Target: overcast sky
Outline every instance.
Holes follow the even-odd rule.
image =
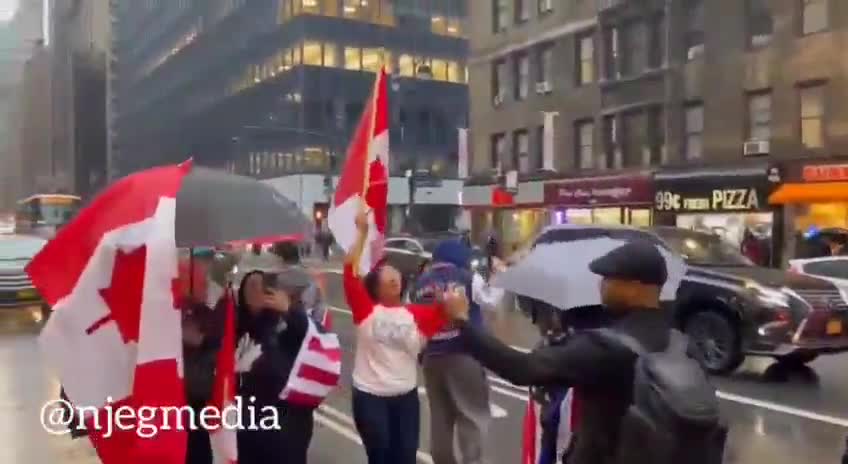
[[[17,9],[19,0],[0,0],[0,21],[7,21],[13,17]]]

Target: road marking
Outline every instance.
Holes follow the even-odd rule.
[[[327,405],[321,405],[315,415],[316,421],[344,437],[360,445],[363,444],[361,438],[353,427],[355,426],[352,418],[346,414],[338,410]],[[418,450],[417,455],[418,461],[427,464],[434,464],[431,455],[423,451]],[[335,419],[332,419],[326,416],[331,416]]]
[[[726,401],[745,405],[815,421],[825,423],[839,427],[848,428],[848,419],[839,417],[821,414],[772,402],[730,393],[724,391],[718,390],[717,397]],[[527,397],[498,387],[492,386],[492,390],[514,398],[526,400]],[[521,346],[512,345],[509,347],[526,354],[533,350]],[[341,308],[331,307],[332,310],[343,313],[350,314],[350,311]],[[508,383],[507,381],[494,377],[489,377],[497,383]],[[521,387],[509,384],[514,388],[521,388]]]
[[[493,418],[503,418],[508,417],[508,411],[504,408],[494,402],[490,402],[490,411]],[[426,388],[420,385],[417,389],[418,394],[426,397]]]

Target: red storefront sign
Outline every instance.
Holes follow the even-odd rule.
[[[812,165],[804,166],[802,172],[802,179],[806,182],[827,182],[848,181],[848,164],[835,164],[833,165]]]
[[[639,175],[635,176],[618,176],[575,179],[545,184],[545,203],[550,205],[573,206],[603,206],[650,205],[654,203],[654,188],[652,178],[646,175]]]

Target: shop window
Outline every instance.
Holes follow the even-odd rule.
[[[496,134],[491,137],[490,160],[490,167],[493,169],[498,169],[501,165],[502,161],[505,157],[506,147],[506,135],[502,133]]]
[[[704,0],[690,0],[686,7],[686,37],[685,35],[686,56],[687,60],[692,60],[703,54],[704,50],[705,13]]]
[[[382,49],[378,48],[366,48],[362,50],[362,66],[363,70],[371,72],[378,72],[382,66],[383,60],[383,56]]]
[[[530,0],[514,0],[515,22],[516,24],[520,24],[525,22],[530,19]]]
[[[327,67],[336,67],[338,63],[337,56],[338,50],[336,45],[332,43],[323,43],[323,65]]]
[[[537,82],[551,84],[553,83],[553,50],[554,52],[553,44],[549,43],[539,47],[537,51]]]
[[[649,227],[651,224],[651,209],[628,209],[630,216],[628,224],[637,227]]]
[[[809,149],[817,149],[824,147],[824,126],[823,122],[824,116],[824,85],[814,85],[800,88],[800,123],[802,144]]]
[[[509,10],[508,0],[491,0],[493,5],[492,9],[493,13],[492,17],[493,21],[492,28],[493,26],[493,32],[496,33],[503,31],[507,28],[509,21]]]
[[[749,129],[748,140],[767,141],[771,139],[771,93],[760,93],[754,94],[748,96]]]
[[[441,81],[449,81],[448,70],[448,63],[446,60],[438,59],[433,59],[431,64],[431,68],[433,79]]]
[[[578,157],[577,164],[580,169],[590,169],[593,167],[594,151],[594,121],[578,121],[575,125],[576,152]]]
[[[570,209],[572,208],[566,210],[565,215],[565,223],[569,224],[584,225],[591,225],[593,222],[592,213],[592,209]]]
[[[592,223],[599,225],[620,225],[622,222],[622,208],[618,207],[612,208],[595,208],[591,210],[592,214]]]
[[[303,64],[313,66],[321,66],[323,57],[322,44],[319,42],[308,41],[303,44]]]
[[[577,57],[579,57],[577,69],[577,81],[579,85],[584,85],[589,84],[595,81],[594,39],[591,33],[580,37],[577,39],[578,49]]]
[[[352,47],[345,47],[344,51],[345,69],[359,71],[362,69],[362,51],[360,48]]]
[[[771,40],[774,26],[771,12],[767,0],[746,0],[748,46],[752,48],[767,45]]]
[[[530,173],[531,169],[529,155],[529,135],[527,130],[518,130],[513,133],[513,168],[523,174]]]
[[[802,32],[804,35],[811,34],[823,31],[829,29],[829,17],[828,6],[829,0],[800,0],[802,4]]]
[[[685,110],[685,158],[688,160],[696,160],[702,158],[703,152],[702,140],[704,119],[703,106],[701,103],[688,106]]]
[[[524,100],[528,96],[529,90],[529,76],[530,66],[529,57],[526,52],[522,52],[515,55],[513,72],[514,96],[515,100]]]

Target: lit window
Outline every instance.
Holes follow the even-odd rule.
[[[310,41],[303,44],[303,64],[307,65],[316,66],[322,66],[322,46],[320,42],[314,42]]]
[[[771,93],[761,93],[759,94],[749,95],[748,99],[749,121],[749,140],[755,140],[768,141],[771,137]]]
[[[322,170],[326,169],[326,162],[327,158],[323,149],[319,147],[308,147],[304,149],[303,168],[306,170]]]
[[[337,66],[337,46],[332,43],[324,43],[323,54],[323,62],[324,66],[331,67]]]
[[[448,22],[446,18],[442,16],[433,16],[431,19],[431,30],[434,34],[447,35],[447,24]]]
[[[361,0],[344,0],[344,4],[343,9],[344,17],[348,18],[355,19],[359,18],[360,14],[359,8],[360,6]]]
[[[451,82],[462,83],[464,78],[464,71],[458,62],[454,61],[450,61],[447,63],[448,67],[447,69],[448,75],[448,80]]]
[[[415,74],[415,63],[414,59],[411,55],[403,54],[399,56],[399,75],[407,77],[413,77]]]
[[[293,50],[289,49],[283,51],[282,54],[283,66],[286,70],[290,69],[293,65],[292,55],[292,51]]]
[[[301,49],[298,45],[292,49],[293,61],[293,65],[296,66],[302,64],[302,56]]]
[[[363,70],[373,72],[377,72],[380,70],[382,63],[382,50],[378,48],[366,48],[362,50],[362,66]]]
[[[577,80],[580,85],[584,85],[594,82],[595,78],[594,47],[594,41],[591,35],[581,37],[578,42],[579,54],[578,78]]]
[[[320,5],[318,0],[294,0],[295,2],[302,1],[303,13],[312,14],[320,14],[320,9],[321,11]]]
[[[392,52],[384,49],[382,50],[383,56],[383,64],[386,68],[386,72],[390,73],[394,72],[394,65],[393,56]]]
[[[432,60],[431,68],[433,79],[443,81],[448,81],[448,65],[447,61],[439,59]]]
[[[447,35],[459,37],[463,36],[464,30],[462,19],[458,18],[447,18],[447,27],[446,29]]]
[[[345,69],[358,71],[362,69],[362,53],[361,49],[352,47],[345,47],[344,51]]]

